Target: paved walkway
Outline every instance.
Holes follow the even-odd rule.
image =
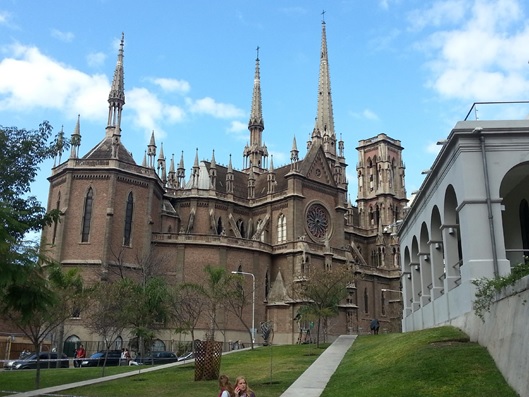
[[[283,397],[319,397],[322,393],[331,377],[340,363],[346,353],[352,345],[356,338],[356,335],[342,335],[332,345],[328,347],[308,369],[280,396]]]
[[[356,339],[356,335],[345,335],[340,337],[328,347],[306,371],[280,396],[283,397],[319,397],[325,388],[330,378],[340,363],[346,353]],[[144,366],[138,366],[138,371],[132,371],[120,374],[112,375],[79,382],[40,389],[11,395],[10,397],[28,397],[48,395],[53,395],[64,390],[86,386],[121,378],[137,375],[139,373],[146,373],[163,368],[189,363],[192,360],[183,362],[173,363],[147,368]],[[232,351],[224,354],[230,354],[237,351]]]

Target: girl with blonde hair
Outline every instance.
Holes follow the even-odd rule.
[[[251,388],[249,387],[245,377],[241,376],[240,376],[236,378],[234,393],[235,391],[235,397],[255,397],[255,394]]]

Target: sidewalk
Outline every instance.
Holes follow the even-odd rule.
[[[356,339],[356,335],[345,335],[339,337],[332,345],[328,347],[308,369],[280,396],[282,397],[319,397],[346,353]],[[189,360],[184,362],[172,363],[149,368],[142,366],[138,367],[138,371],[132,371],[124,373],[64,385],[60,385],[11,395],[10,397],[29,397],[47,395],[52,395],[65,390],[95,384],[112,380],[136,375],[140,372],[145,373],[172,366],[188,363],[194,360]],[[237,351],[232,351],[224,354],[230,354]]]
[[[344,335],[339,337],[332,345],[328,347],[308,369],[280,396],[283,397],[319,397],[325,388],[328,382],[346,353],[352,345],[356,338],[356,335]]]

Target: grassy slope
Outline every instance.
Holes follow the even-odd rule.
[[[477,344],[468,342],[467,336],[453,327],[441,327],[428,330],[409,333],[366,336],[359,336],[330,380],[322,396],[388,397],[491,396],[513,397],[517,394],[508,386],[485,349]],[[269,347],[227,355],[222,358],[221,371],[233,379],[240,374],[245,375],[258,397],[278,397],[317,357],[322,351],[313,345],[296,345]],[[59,394],[83,396],[108,396],[117,397],[154,396],[158,397],[171,396],[201,397],[218,395],[217,381],[194,381],[194,364],[188,364],[119,380],[65,391]],[[66,383],[99,376],[102,370],[94,368],[62,370],[43,370],[42,387]],[[0,371],[0,390],[30,391],[34,383],[34,371]],[[128,367],[111,367],[106,370],[107,375],[132,369]]]
[[[411,397],[464,396],[497,396],[508,397],[517,395],[507,384],[486,349],[475,343],[470,343],[467,335],[452,327],[440,327],[427,330],[400,334],[374,335],[359,337],[348,352],[327,386],[322,397],[351,395],[356,397],[371,396]]]

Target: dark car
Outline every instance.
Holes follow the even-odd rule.
[[[93,354],[88,358],[83,359],[80,363],[80,367],[99,367],[104,365],[109,366],[117,366],[120,364],[121,354],[121,350],[111,350],[107,351],[100,351]],[[106,356],[106,365],[105,362],[105,354]]]
[[[155,364],[155,365],[160,364],[164,364],[176,362],[178,361],[178,357],[175,353],[167,351],[159,351],[157,352],[153,352],[147,356],[136,360],[139,364],[140,363],[148,365]]]
[[[60,368],[69,368],[69,360],[67,356],[63,354],[61,359],[59,360],[57,352],[42,352],[38,354],[39,360],[40,368],[56,368],[57,366],[56,362],[60,360]],[[11,366],[11,369],[37,369],[37,354],[32,354],[24,358],[14,361]]]

